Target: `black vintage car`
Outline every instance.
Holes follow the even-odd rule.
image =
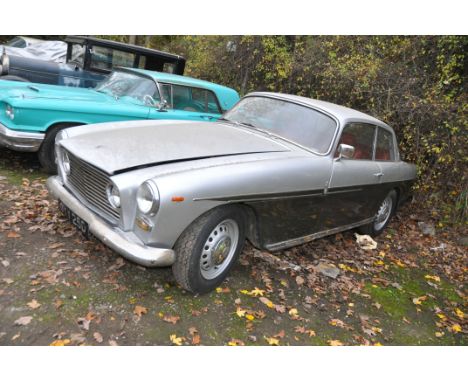
[[[110,73],[114,66],[130,67],[178,74],[182,75],[185,67],[185,58],[177,55],[129,44],[89,37],[79,36],[69,36],[64,40],[67,44],[67,56],[66,63],[59,63],[10,55],[3,53],[0,62],[0,79],[8,80],[80,87],[93,87],[106,76]]]

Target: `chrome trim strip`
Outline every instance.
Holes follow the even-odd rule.
[[[0,123],[0,146],[1,146],[18,151],[29,152],[34,152],[38,151],[46,134],[40,133],[28,132],[16,131],[8,128]]]
[[[375,217],[372,217],[358,222],[335,228],[318,232],[313,234],[276,243],[266,245],[265,248],[270,251],[275,251],[280,250],[302,244],[306,243],[319,238],[334,234],[370,223],[374,221]]]
[[[88,223],[90,232],[94,234],[101,241],[124,257],[130,260],[147,267],[166,266],[172,265],[175,260],[175,252],[171,249],[150,247],[146,245],[135,235],[131,232],[125,232],[115,227],[110,226],[97,215],[88,209],[74,196],[64,188],[59,176],[48,177],[46,184],[48,189],[55,197],[59,199],[69,208],[81,218]]]

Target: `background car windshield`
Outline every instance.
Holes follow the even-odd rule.
[[[310,108],[286,101],[265,97],[247,97],[242,100],[232,109],[224,115],[225,119],[241,123],[249,124],[290,140],[310,149],[315,152],[322,154],[327,152],[332,141],[337,126],[335,121],[331,118],[322,113]]]
[[[138,99],[143,101],[145,96],[148,95],[158,102],[160,98],[155,82],[150,79],[135,74],[118,71],[114,72],[96,87],[95,90],[100,92],[104,92],[120,98],[126,96]]]

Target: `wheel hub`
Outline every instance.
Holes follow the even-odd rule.
[[[212,256],[213,262],[215,265],[219,265],[223,263],[227,256],[231,247],[231,239],[228,237],[224,237],[217,243],[216,244],[212,251]]]
[[[234,255],[239,239],[239,228],[236,222],[231,219],[227,219],[218,224],[209,235],[203,247],[200,259],[200,269],[202,276],[206,279],[213,279],[220,275],[229,265]]]

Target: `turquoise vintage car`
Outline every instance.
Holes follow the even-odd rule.
[[[39,160],[46,171],[53,173],[56,169],[54,148],[55,136],[62,129],[73,126],[96,123],[129,120],[161,119],[175,120],[213,121],[218,119],[223,112],[231,108],[239,99],[238,93],[233,89],[205,81],[183,76],[140,69],[118,68],[94,89],[80,88],[6,81],[0,81],[0,145],[18,151],[38,152]]]

